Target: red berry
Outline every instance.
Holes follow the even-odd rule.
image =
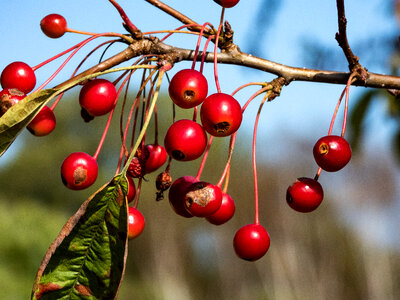
[[[67,23],[66,19],[62,16],[58,14],[49,14],[41,20],[40,25],[41,29],[45,35],[51,38],[58,38],[64,35],[66,31],[67,27]]]
[[[250,261],[254,261],[260,258],[265,255],[269,248],[270,244],[270,238],[268,233],[262,225],[258,224],[249,224],[240,228],[236,233],[234,237],[233,243],[234,249],[238,257]]]
[[[202,105],[200,112],[201,121],[204,128],[210,135],[221,137],[228,136],[232,134],[237,131],[240,126],[242,119],[242,112],[240,104],[231,96],[227,94],[221,93],[217,93],[209,96],[205,99]]]
[[[167,151],[169,155],[173,158],[177,160],[184,161],[188,161],[196,159],[202,155],[206,147],[207,143],[207,136],[202,126],[196,122],[189,120],[185,119],[177,121],[171,125],[166,134],[164,140],[164,144]]]
[[[289,206],[296,211],[305,213],[310,212],[316,209],[321,203],[323,199],[324,193],[321,184],[317,181],[311,178],[301,177],[296,180],[292,185],[288,187],[286,195],[286,200]]]
[[[330,172],[335,172],[341,169],[350,161],[351,157],[351,149],[349,144],[343,137],[339,136],[332,135],[328,135],[319,139],[314,146],[313,151],[314,157],[317,164],[324,170]]]
[[[185,109],[192,108],[202,103],[207,96],[208,90],[208,84],[206,79],[203,74],[195,70],[191,69],[184,69],[175,74],[170,83],[169,88],[169,94],[173,102],[180,107]]]
[[[222,200],[220,208],[214,213],[210,216],[206,217],[207,221],[215,225],[220,225],[225,223],[230,220],[233,216],[235,212],[235,205],[234,201],[231,196],[225,193],[222,193]]]
[[[200,181],[194,183],[190,185],[185,196],[185,202],[186,210],[192,215],[198,217],[206,217],[211,215],[217,211],[221,205],[222,199],[222,193],[221,188],[208,182]]]
[[[27,128],[33,135],[38,136],[45,136],[51,133],[54,129],[56,125],[56,119],[54,113],[48,106],[44,106],[27,127]]]
[[[18,61],[10,64],[2,71],[0,80],[1,84],[4,89],[9,88],[13,88],[17,89],[26,94],[27,94],[33,90],[36,84],[36,77],[34,72],[30,66],[23,62]]]
[[[225,8],[230,8],[236,5],[240,0],[215,0],[213,1]]]
[[[17,89],[10,89],[8,88],[3,90],[0,93],[0,117],[7,112],[7,110],[13,106],[25,97],[27,96],[22,92]]]
[[[156,144],[149,144],[145,146],[146,159],[145,162],[145,173],[150,173],[158,169],[166,162],[168,154],[163,146]]]
[[[189,218],[193,217],[185,208],[185,196],[189,187],[195,182],[198,181],[194,177],[190,176],[184,176],[175,180],[172,184],[169,190],[169,194],[168,195],[171,206],[175,212],[177,214],[184,217]]]
[[[75,190],[81,190],[86,188],[93,184],[96,181],[98,173],[98,166],[96,161],[93,157],[86,153],[82,152],[74,152],[69,155],[63,162],[61,168],[61,174],[62,180],[65,186],[70,189]]]
[[[81,107],[85,109],[88,114],[92,116],[99,116],[104,115],[108,113],[113,109],[117,94],[115,86],[109,81],[104,79],[94,79],[85,84],[80,91],[79,100]]]
[[[143,216],[140,212],[140,211],[132,207],[128,207],[128,239],[132,239],[137,237],[138,236],[143,232],[145,225],[145,220]]]
[[[134,200],[136,193],[136,187],[132,177],[128,175],[126,176],[128,183],[128,190],[127,199],[128,203],[130,203]]]

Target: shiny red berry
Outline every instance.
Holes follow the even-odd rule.
[[[217,93],[209,96],[205,99],[201,107],[200,114],[202,124],[205,130],[210,134],[214,136],[221,137],[228,136],[232,134],[237,131],[241,124],[242,118],[242,112],[241,107],[237,100],[231,96],[227,94],[221,93]]]
[[[296,211],[305,213],[310,212],[316,209],[321,203],[323,199],[324,195],[323,188],[319,182],[311,178],[301,177],[296,180],[292,185],[288,187],[286,195],[286,200],[289,206]]]
[[[197,181],[194,177],[190,176],[184,176],[175,180],[172,184],[169,190],[169,195],[168,193],[169,201],[171,206],[175,212],[177,214],[184,217],[189,218],[193,217],[185,208],[185,196],[189,188],[193,183]]]
[[[222,193],[221,188],[208,182],[200,181],[196,182],[189,186],[187,192],[185,196],[185,202],[186,210],[192,215],[198,217],[206,217],[211,215],[217,211],[221,205],[222,201]]]
[[[94,79],[85,84],[80,91],[79,100],[81,107],[86,110],[89,115],[94,117],[104,115],[108,113],[113,109],[117,94],[115,86],[109,81],[104,79]]]
[[[147,144],[149,145],[145,145],[145,153],[146,158],[145,163],[145,173],[150,173],[158,169],[166,162],[168,154],[163,146],[156,144]]]
[[[66,19],[62,16],[58,14],[49,14],[41,20],[40,25],[42,32],[47,36],[51,38],[58,38],[64,35],[66,31],[67,27],[67,23]]]
[[[264,227],[259,224],[249,224],[240,228],[236,233],[234,237],[233,244],[236,255],[240,258],[246,260],[250,261],[254,261],[259,259],[265,255],[269,248],[270,244],[270,238],[268,233]]]
[[[0,117],[7,112],[9,108],[13,106],[21,100],[27,96],[22,92],[17,89],[10,89],[8,88],[3,90],[0,93]]]
[[[28,124],[27,128],[33,135],[38,136],[45,136],[49,134],[55,129],[56,123],[56,119],[54,113],[48,106],[44,106],[31,122]]]
[[[220,208],[214,213],[206,218],[206,220],[212,224],[216,225],[220,225],[225,223],[229,221],[233,216],[235,212],[235,205],[234,201],[230,195],[225,193],[222,193],[222,199]]]
[[[128,239],[133,239],[140,235],[143,231],[145,226],[145,220],[141,212],[133,207],[129,207],[128,210]]]
[[[72,190],[81,190],[86,188],[93,184],[96,181],[98,173],[98,166],[96,161],[93,157],[86,153],[82,152],[74,152],[69,155],[63,162],[61,168],[61,175],[64,185],[68,188]]]
[[[17,89],[26,94],[27,94],[33,90],[36,84],[36,77],[34,72],[30,66],[23,62],[18,61],[12,63],[5,67],[1,74],[0,81],[1,85],[4,89],[9,88],[13,88]]]
[[[328,135],[319,139],[314,146],[313,150],[313,154],[316,162],[323,170],[330,172],[335,172],[343,168],[350,161],[352,152],[349,144],[343,137],[339,136],[332,135]]]
[[[136,187],[133,178],[131,176],[127,175],[128,186],[128,190],[127,199],[128,203],[131,203],[134,199],[136,195]]]
[[[202,103],[207,96],[208,90],[208,84],[206,79],[203,74],[198,71],[191,69],[184,69],[175,74],[170,83],[169,88],[169,94],[173,102],[180,107],[185,109],[192,108]]]
[[[240,0],[215,0],[213,1],[225,8],[230,8],[235,6]]]
[[[202,126],[196,122],[189,120],[185,119],[177,121],[171,125],[166,134],[164,140],[164,145],[169,155],[173,158],[180,161],[188,161],[196,159],[202,155],[206,147],[207,143],[207,136]]]

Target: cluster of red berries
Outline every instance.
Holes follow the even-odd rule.
[[[313,153],[315,161],[320,168],[328,172],[335,172],[340,170],[347,165],[351,158],[351,149],[349,144],[343,137],[334,135],[328,135],[319,139],[315,144],[313,148]],[[319,174],[317,174],[315,179],[304,177],[299,178],[287,189],[286,200],[289,206],[296,211],[306,213],[311,212],[318,208],[322,201],[324,196],[323,188],[318,181]]]
[[[26,63],[17,61],[12,63],[5,67],[1,74],[0,82],[3,89],[0,93],[0,117],[5,114],[8,109],[26,97],[26,95],[32,91],[36,84],[36,77],[32,68]],[[50,134],[54,129],[56,125],[56,120],[53,112],[49,107],[44,106],[30,123],[27,128],[31,133],[37,136],[44,136]]]
[[[193,120],[187,119],[177,120],[168,128],[164,138],[164,146],[158,144],[157,140],[152,144],[142,144],[137,150],[127,169],[126,176],[128,183],[127,201],[134,204],[129,208],[128,223],[128,239],[136,238],[143,230],[145,223],[144,217],[137,208],[138,194],[134,179],[142,180],[145,175],[160,169],[166,162],[168,157],[180,161],[191,161],[197,159],[204,154],[204,160],[207,146],[213,137],[231,137],[235,135],[241,124],[244,109],[233,96],[221,92],[218,85],[218,92],[208,96],[208,82],[202,73],[194,69],[195,60],[191,69],[185,69],[176,73],[171,80],[168,89],[169,95],[174,104],[183,109],[195,109]],[[196,178],[191,176],[183,176],[173,181],[169,175],[169,162],[167,169],[157,177],[157,187],[161,193],[169,188],[168,198],[172,208],[176,214],[186,218],[197,217],[204,218],[210,223],[216,225],[224,224],[232,218],[235,212],[235,203],[231,196],[220,188],[225,174],[217,185],[200,180],[200,171]],[[313,149],[314,158],[320,169],[314,179],[303,177],[297,179],[287,190],[286,199],[289,206],[298,212],[311,212],[321,204],[324,194],[318,178],[321,169],[332,173],[341,169],[350,161],[352,149],[343,137],[344,131],[342,136],[328,135],[318,140]],[[1,84],[3,89],[0,93],[0,117],[6,113],[8,109],[26,97],[34,88],[36,84],[35,69],[22,62],[14,62],[7,66],[1,74]],[[119,94],[115,87],[116,84],[104,79],[96,78],[84,83],[79,95],[82,117],[87,122],[96,117],[109,114],[111,119]],[[89,187],[96,181],[98,173],[97,156],[102,143],[101,141],[97,152],[92,156],[84,152],[74,152],[67,156],[61,166],[61,178],[66,187],[73,190],[81,190]],[[256,223],[243,226],[235,234],[233,244],[236,254],[243,259],[253,261],[259,259],[268,251],[270,244],[269,234],[263,226],[258,223],[258,208],[256,208]],[[29,131],[38,136],[48,135],[55,127],[56,121],[53,111],[55,105],[50,108],[45,105],[28,126]],[[57,14],[51,14],[42,19],[40,25],[43,32],[50,38],[59,38],[68,31],[75,32],[68,28],[65,18]],[[240,0],[213,0],[224,8],[234,7]],[[197,107],[200,107],[200,122],[196,121]],[[258,206],[258,194],[256,200]]]

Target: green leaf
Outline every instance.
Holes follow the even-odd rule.
[[[0,119],[0,156],[2,156],[18,135],[30,122],[48,101],[52,99],[56,95],[58,91],[57,89],[46,89],[31,94],[26,97],[15,105],[10,108]]]
[[[38,271],[31,298],[32,300],[59,299],[116,299],[120,284],[124,273],[127,251],[127,208],[126,197],[128,185],[125,177],[118,175],[109,183],[103,187],[85,202],[66,224],[47,252]]]

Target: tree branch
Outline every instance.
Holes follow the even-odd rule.
[[[281,64],[241,52],[237,46],[217,54],[217,63],[237,65],[259,70],[276,75],[285,79],[285,83],[288,84],[293,81],[299,81],[314,82],[336,84],[346,84],[350,73],[346,72],[340,72],[293,67]],[[190,61],[194,59],[194,51],[190,49],[177,48],[159,41],[157,38],[151,37],[136,41],[123,51],[97,65],[62,83],[55,88],[58,88],[67,84],[74,80],[96,72],[104,71],[138,56],[145,55],[152,55],[173,64],[183,60]],[[400,77],[379,74],[368,72],[365,80],[357,80],[352,84],[356,86],[391,89],[400,89]],[[205,55],[205,61],[213,64],[214,58],[214,53],[208,51]],[[201,59],[203,54],[199,51],[197,59]]]
[[[147,2],[158,8],[171,16],[175,18],[184,24],[188,25],[191,24],[198,24],[198,23],[169,6],[158,0],[144,0]],[[201,26],[191,26],[193,27],[188,27],[188,29],[193,31],[200,32],[201,28]],[[208,28],[204,28],[204,33],[208,35],[212,34],[212,31]]]
[[[339,45],[342,49],[347,60],[349,64],[349,68],[350,72],[355,72],[360,73],[361,77],[363,77],[363,70],[361,71],[359,70],[363,69],[359,62],[359,58],[353,53],[347,39],[347,20],[345,16],[344,0],[337,0],[338,22],[338,28],[339,32],[335,36],[336,40],[337,40]]]

